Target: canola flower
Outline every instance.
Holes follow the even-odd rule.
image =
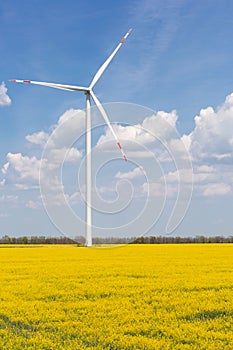
[[[148,350],[159,349],[232,349],[233,337],[233,244],[185,244],[183,245],[130,245],[114,249],[77,248],[76,246],[49,246],[24,248],[0,246],[0,276],[1,280],[0,297],[0,350],[9,350],[34,349],[38,350],[87,349],[131,350],[142,349]]]

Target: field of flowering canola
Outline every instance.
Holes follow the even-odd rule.
[[[233,349],[233,244],[184,245],[130,245],[113,249],[78,248],[73,246],[9,247],[0,246],[1,281],[0,296],[0,350],[34,349],[39,350],[85,349],[108,350],[159,349]]]

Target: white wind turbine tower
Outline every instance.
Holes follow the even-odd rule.
[[[111,125],[108,117],[103,107],[100,102],[97,98],[93,91],[93,88],[100,78],[128,36],[132,30],[130,28],[112,53],[98,70],[93,79],[88,87],[77,86],[35,81],[27,80],[15,80],[17,79],[10,80],[10,82],[23,83],[40,85],[54,88],[59,89],[73,91],[84,91],[86,98],[86,246],[92,246],[92,208],[91,193],[92,187],[91,164],[91,118],[90,99],[91,96],[103,118],[110,129],[122,154],[125,161],[127,161],[125,154],[121,145]]]

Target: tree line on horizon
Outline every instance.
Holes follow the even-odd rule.
[[[198,235],[194,237],[168,236],[164,236],[160,235],[158,236],[125,237],[124,238],[114,237],[93,237],[93,244],[174,244],[207,243],[233,243],[233,236],[210,236]],[[75,237],[74,239],[68,237],[62,236],[58,237],[36,236],[32,236],[12,237],[5,235],[0,238],[0,244],[74,244],[85,245],[85,238],[82,236]]]

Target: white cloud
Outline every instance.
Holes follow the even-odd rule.
[[[161,184],[163,180],[166,182],[166,186],[175,188],[178,184],[191,184],[193,181],[194,189],[194,195],[199,197],[202,196],[207,197],[209,196],[228,195],[232,193],[232,189],[233,177],[232,172],[229,166],[225,166],[224,168],[220,165],[213,166],[206,165],[194,166],[192,175],[189,170],[185,169],[181,169],[178,171],[171,171],[166,174],[160,178]]]
[[[140,124],[129,126],[124,126],[113,124],[113,128],[117,136],[124,144],[124,145],[129,142],[127,141],[134,142],[135,142],[139,144],[145,144],[153,142],[154,140],[153,136],[148,133],[145,133],[145,132]],[[101,145],[102,146],[107,147],[111,146],[114,141],[114,145],[115,145],[115,141],[113,136],[109,128],[106,129],[106,133],[105,135],[101,135],[97,143],[97,147]]]
[[[49,138],[47,147],[56,148],[65,148],[63,147],[69,148],[82,137],[85,131],[85,112],[81,110],[77,109],[70,109],[63,113],[56,124],[52,126],[52,132]]]
[[[32,157],[24,156],[20,153],[15,154],[11,153],[7,153],[7,158],[9,165],[2,167],[7,167],[8,171],[11,166],[20,176],[20,179],[30,179],[38,181],[38,176],[40,165],[40,160],[39,160],[34,156]]]
[[[192,177],[193,175],[190,169],[180,169],[173,172],[171,171],[164,175],[161,179],[162,180],[167,182],[165,183],[171,183],[169,184],[176,183],[181,183],[179,182],[186,183],[192,183]]]
[[[158,130],[160,135],[167,136],[168,130],[170,133],[171,129],[168,129],[167,124],[168,123],[173,129],[174,127],[175,129],[178,118],[177,114],[175,110],[173,110],[170,112],[158,111],[157,113],[149,117],[145,118],[142,124],[143,128],[147,129],[145,130],[150,130],[156,134],[157,134]]]
[[[77,141],[84,131],[85,129],[85,113],[81,110],[77,109],[69,109],[60,116],[57,123],[51,126],[51,132],[50,134],[42,130],[26,136],[26,140],[31,143],[36,145],[45,146],[54,149],[67,149],[71,148],[73,143]],[[49,143],[46,145],[47,141]]]
[[[202,166],[197,166],[196,168],[197,172],[208,173],[212,173],[216,171],[214,167],[215,166],[204,165],[200,165]]]
[[[27,201],[25,205],[26,205],[27,208],[33,209],[37,209],[42,206],[40,204],[38,201],[28,200],[30,201]]]
[[[120,171],[115,175],[115,179],[123,179],[135,181],[141,194],[146,194],[146,184],[142,185],[143,176],[148,176],[148,169],[155,174],[150,173],[148,180],[150,184],[150,196],[160,196],[166,191],[167,196],[175,196],[180,185],[190,187],[192,183],[191,169],[183,167],[182,161],[189,157],[188,148],[195,160],[193,170],[194,193],[199,196],[207,197],[211,196],[228,195],[233,193],[232,188],[233,178],[230,160],[233,156],[233,93],[226,98],[224,103],[216,111],[211,107],[201,110],[200,115],[195,117],[195,129],[188,135],[183,135],[181,139],[176,130],[178,117],[175,110],[169,113],[161,111],[147,117],[140,123],[128,126],[113,125],[114,129],[126,150],[127,156],[141,158],[140,165],[125,173]],[[6,162],[1,169],[5,178],[1,182],[2,186],[6,184],[14,184],[15,188],[23,190],[39,188],[39,175],[45,190],[50,192],[49,200],[75,201],[75,197],[65,194],[60,172],[60,166],[65,162],[77,163],[82,157],[82,152],[79,147],[83,147],[85,126],[85,112],[78,110],[70,109],[59,118],[57,124],[51,127],[51,132],[40,131],[26,136],[26,140],[34,145],[44,146],[45,150],[42,170],[40,174],[41,161],[37,157],[25,155],[21,153],[8,153]],[[108,150],[113,147],[116,154],[115,143],[110,130],[106,127],[106,133],[98,139],[96,149]],[[152,156],[158,165],[155,173],[151,161]],[[169,156],[176,166],[167,164]],[[28,202],[27,206],[34,207],[33,203]],[[78,141],[78,148],[74,147],[74,143]]]
[[[182,135],[181,139],[188,152],[189,152],[191,145],[191,137],[188,135],[184,135],[186,134]]]
[[[203,194],[205,197],[220,196],[228,195],[228,194],[232,193],[231,186],[227,184],[223,183],[212,183],[214,184],[209,184],[205,189],[204,187]]]
[[[80,203],[80,200],[82,203],[83,198],[80,192],[76,192],[70,195],[68,200],[70,204],[74,205],[75,204]]]
[[[6,174],[9,167],[9,162],[8,162],[4,164],[1,170],[3,174]]]
[[[142,194],[143,193],[147,195],[149,192],[149,196],[155,197],[159,197],[164,196],[165,190],[164,184],[163,184],[159,182],[155,183],[151,183],[145,182],[141,187]]]
[[[0,106],[7,106],[11,104],[11,100],[9,96],[7,95],[7,91],[8,89],[6,87],[4,82],[2,82],[0,86]]]
[[[84,111],[79,109],[75,109],[71,108],[66,111],[60,116],[56,125],[54,126],[56,127],[61,125],[64,123],[68,122],[69,124],[72,123],[72,126],[76,128],[79,126],[81,126],[81,128],[84,121],[83,118],[85,118],[85,113]]]
[[[176,198],[178,193],[178,187],[173,184],[166,183],[163,181],[159,181],[157,182],[145,183],[141,186],[141,190],[142,194],[147,195],[150,197],[148,198],[157,197],[158,197],[164,200],[167,198]]]
[[[28,135],[25,137],[27,141],[33,144],[44,146],[47,141],[49,136],[48,133],[47,133],[43,131],[39,131],[41,132],[34,133],[30,135]]]
[[[212,166],[211,166],[201,165],[203,166],[194,167],[192,173],[191,169],[180,169],[175,171],[171,171],[166,174],[164,176],[166,183],[172,184],[173,183],[192,183],[192,182],[197,185],[197,184],[202,183],[208,184],[212,182],[221,181],[222,176],[218,169]]]
[[[145,175],[143,171],[143,167],[137,167],[131,171],[126,173],[118,172],[115,176],[115,178],[122,179],[132,179],[140,177],[144,175]]]
[[[59,119],[57,124],[52,126],[51,134],[41,131],[26,136],[26,140],[32,144],[41,146],[46,151],[42,160],[42,161],[34,156],[23,155],[22,153],[13,153],[9,152],[7,155],[7,161],[3,166],[1,170],[5,178],[3,181],[8,183],[14,184],[14,187],[19,190],[26,190],[39,188],[39,178],[43,183],[48,184],[47,189],[53,192],[59,188],[61,188],[61,182],[58,178],[57,174],[53,173],[65,162],[73,163],[79,161],[82,156],[82,152],[74,147],[72,146],[80,133],[82,133],[85,123],[85,116],[83,111],[71,109],[65,112]]]
[[[40,161],[35,156],[31,157],[22,155],[22,153],[18,153],[14,154],[9,152],[7,155],[7,163],[5,163],[2,169],[2,172],[5,176],[5,183],[6,179],[18,189],[22,189],[23,190],[27,189],[38,188],[39,184],[39,177]]]
[[[135,142],[135,144],[143,145],[147,145],[159,141],[163,141],[174,136],[174,133],[177,133],[176,128],[176,124],[178,117],[175,110],[174,110],[169,113],[163,111],[159,111],[151,116],[145,118],[142,123],[126,126],[118,125],[114,124],[113,128],[117,135],[119,139],[126,144],[129,140],[130,143]],[[106,129],[106,134],[101,136],[98,141],[97,146],[106,142],[112,141],[114,139],[112,134],[109,128]]]
[[[67,148],[63,147],[65,148],[55,149],[51,149],[49,153],[49,160],[52,164],[56,164],[56,163],[60,165],[64,162],[75,162],[81,159],[82,154],[80,151],[73,147],[71,148]]]
[[[198,162],[202,161],[217,162],[215,161],[226,163],[232,161],[233,155],[233,144],[232,140],[233,120],[233,93],[226,97],[225,101],[216,111],[211,107],[201,110],[199,115],[194,118],[195,122],[195,129],[188,135],[183,136],[183,139],[187,147],[191,153],[194,160]]]

